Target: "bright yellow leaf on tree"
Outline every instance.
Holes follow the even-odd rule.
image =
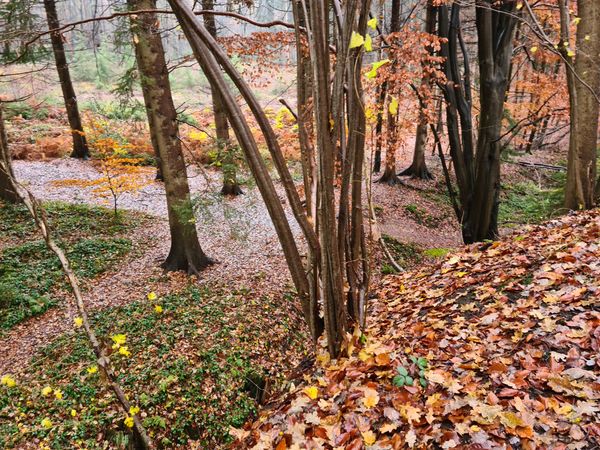
[[[398,109],[399,105],[398,100],[394,97],[392,97],[389,106],[389,110],[390,114],[394,116],[398,114]]]
[[[365,41],[363,36],[353,31],[351,37],[350,44],[349,48],[352,49],[359,47],[363,45]]]
[[[366,51],[370,52],[373,50],[372,45],[372,40],[371,36],[367,34],[365,38],[365,41],[364,46]]]
[[[371,29],[376,30],[377,26],[377,18],[373,17],[375,18],[370,19],[367,23],[367,24]]]

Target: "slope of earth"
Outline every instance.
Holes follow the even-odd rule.
[[[386,278],[378,288],[378,300],[373,303],[366,335],[354,334],[348,347],[349,357],[331,360],[323,348],[317,356],[315,368],[290,387],[288,394],[272,402],[257,421],[237,431],[236,448],[271,449],[397,449],[401,448],[512,449],[587,449],[600,448],[600,211],[567,216],[507,237],[499,242],[473,245],[447,257],[442,263],[413,272]]]

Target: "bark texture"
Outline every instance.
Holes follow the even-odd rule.
[[[206,256],[199,243],[195,223],[185,163],[182,150],[177,122],[177,116],[172,97],[162,41],[157,27],[158,23],[156,14],[146,13],[130,18],[136,56],[150,129],[158,150],[165,187],[171,238],[171,249],[162,267],[169,271],[183,270],[192,273],[196,273],[213,262]],[[128,7],[133,10],[149,10],[156,9],[156,0],[128,0]]]
[[[14,175],[12,170],[11,157],[8,145],[3,116],[3,109],[0,103],[0,164],[0,190],[0,199],[7,202],[14,203],[20,202],[20,196],[15,192],[11,179],[14,179]]]
[[[572,210],[589,209],[595,207],[595,187],[597,176],[598,133],[600,84],[600,2],[596,0],[577,0],[577,16],[582,19],[577,26],[576,46],[574,62],[565,45],[560,45],[566,64],[570,101],[570,138],[568,158],[567,179],[565,194],[565,207]],[[566,0],[561,0],[562,41],[568,43],[568,30],[570,18],[567,12],[568,6]]]
[[[50,36],[55,60],[62,91],[69,124],[71,130],[73,141],[73,148],[71,156],[78,158],[89,158],[89,151],[82,124],[78,108],[77,99],[71,79],[68,65],[64,49],[63,40],[62,36],[60,32],[52,32]],[[55,0],[44,0],[44,4],[49,30],[59,29],[60,25],[56,9]]]

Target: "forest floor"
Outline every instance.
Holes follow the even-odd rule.
[[[600,310],[600,210],[574,214],[508,235],[499,242],[473,244],[447,256],[444,260],[401,275],[388,276],[377,288],[378,300],[372,302],[366,331],[355,333],[346,357],[331,359],[325,348],[319,349],[314,367],[295,379],[287,392],[264,409],[255,424],[237,430],[238,448],[259,450],[312,448],[377,449],[424,448],[488,450],[502,448],[600,449]]]

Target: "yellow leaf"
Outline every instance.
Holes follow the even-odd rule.
[[[370,19],[367,23],[367,24],[371,29],[376,30],[377,26],[377,18],[373,17],[375,18]]]
[[[353,31],[351,37],[350,44],[349,48],[351,49],[355,48],[360,47],[364,44],[365,41],[363,36]]]
[[[364,392],[364,396],[362,400],[365,407],[369,409],[377,405],[379,401],[379,396],[376,390],[370,388],[366,388]]]
[[[575,56],[575,52],[573,50],[569,49],[567,52],[568,57],[572,57],[571,58]]]
[[[43,388],[41,392],[44,397],[45,397],[49,396],[53,389],[49,386],[47,386]]]
[[[532,54],[535,54],[537,52],[538,48],[537,46],[532,46],[530,50]]]
[[[365,445],[369,446],[374,444],[376,441],[376,436],[374,432],[370,430],[363,433],[362,434],[362,435]]]
[[[308,387],[303,390],[304,394],[308,396],[310,399],[315,400],[318,396],[319,392],[317,387],[313,386],[309,386],[311,387]]]
[[[163,309],[161,305],[155,305],[154,309],[157,314],[161,314],[163,311]]]
[[[153,301],[157,299],[157,294],[155,292],[151,292],[147,294],[147,296],[148,300]]]
[[[380,432],[383,433],[387,433],[393,431],[398,428],[398,425],[393,423],[387,423],[382,426],[381,425]]]
[[[398,114],[398,108],[399,104],[397,99],[394,97],[392,97],[392,98],[389,105],[389,110],[390,114],[394,116]]]
[[[51,421],[47,418],[45,418],[41,421],[41,425],[45,428],[48,429],[52,427],[53,425]]]
[[[371,36],[367,34],[365,38],[365,41],[364,46],[366,51],[370,52],[373,50],[372,45],[372,40]]]
[[[517,5],[517,10],[519,10],[523,8],[523,3],[521,2],[520,1]]]
[[[575,25],[577,25],[581,22],[581,18],[579,17],[575,17],[572,22]]]

